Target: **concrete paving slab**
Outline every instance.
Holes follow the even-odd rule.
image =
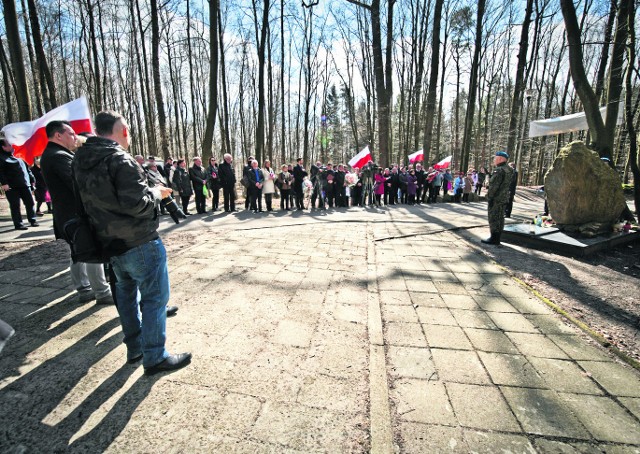
[[[634,416],[640,420],[640,398],[619,397],[618,399]]]
[[[424,424],[408,422],[401,422],[398,428],[401,446],[398,451],[406,453],[416,454],[429,453],[458,453],[462,454],[471,452],[469,447],[463,437],[462,430],[460,427],[453,427],[440,425]]]
[[[462,328],[455,326],[433,325],[425,325],[423,326],[429,347],[434,348],[465,350],[471,350],[473,349]]]
[[[479,310],[480,308],[476,302],[475,298],[472,296],[464,294],[441,294],[442,298],[445,302],[446,306],[452,309]]]
[[[437,374],[432,359],[431,351],[427,348],[402,347],[388,346],[387,359],[391,374],[398,377],[417,378],[431,380],[437,379]]]
[[[398,322],[417,323],[420,321],[417,314],[415,309],[410,305],[400,305],[382,304],[382,316],[384,322]]]
[[[525,317],[541,332],[547,334],[576,334],[577,330],[575,327],[567,325],[566,322],[563,322],[558,315],[554,314],[546,315],[530,315],[526,314]]]
[[[479,309],[486,311],[490,311],[496,313],[504,312],[505,313],[518,313],[518,310],[510,303],[506,299],[501,296],[495,295],[490,296],[484,295],[474,294],[473,298],[476,302]]]
[[[406,286],[408,290],[412,292],[427,293],[438,293],[438,290],[432,281],[426,280],[406,280]]]
[[[580,366],[586,370],[594,379],[610,393],[614,395],[628,397],[640,397],[640,377],[632,370],[618,363],[612,362],[588,361],[579,361]]]
[[[459,326],[467,328],[493,329],[497,329],[497,327],[484,311],[478,311],[455,309],[451,309],[451,312]]]
[[[493,432],[485,432],[469,429],[463,431],[465,439],[470,447],[469,453],[519,453],[534,454],[537,452],[526,437],[521,435],[499,433]]]
[[[551,334],[547,336],[571,358],[575,360],[598,361],[613,361],[613,358],[599,347],[594,345],[590,345],[585,338],[575,335],[559,335]]]
[[[456,417],[461,425],[468,428],[513,432],[520,432],[520,427],[497,387],[454,383],[445,383]],[[469,443],[471,447],[474,443]]]
[[[475,352],[471,351],[454,350],[432,349],[432,353],[439,379],[447,382],[451,382],[475,384],[489,384],[490,380]]]
[[[524,429],[527,433],[554,436],[584,439],[589,439],[590,435],[580,422],[566,406],[557,393],[547,390],[524,388],[514,388],[501,386],[501,390],[513,412]]]
[[[528,358],[540,375],[547,383],[549,388],[557,391],[585,394],[603,395],[604,394],[591,378],[580,368],[574,362],[556,359],[533,357]]]
[[[455,319],[448,308],[444,307],[431,307],[419,306],[415,309],[420,323],[434,325],[442,325],[457,326],[457,323]]]
[[[547,305],[538,298],[529,296],[523,297],[507,297],[507,301],[521,313],[523,314],[546,315],[552,314],[553,312]]]
[[[507,332],[506,334],[519,350],[523,354],[530,357],[557,358],[564,359],[568,359],[568,356],[557,346],[545,336],[541,334],[525,333]]]
[[[506,332],[538,333],[539,332],[535,326],[522,315],[513,313],[495,312],[486,312],[498,328]]]
[[[464,328],[465,332],[476,350],[481,351],[503,353],[518,354],[519,351],[506,335],[500,331],[483,329],[469,328]]]
[[[637,419],[629,415],[625,409],[608,397],[577,394],[561,394],[562,399],[569,403],[576,415],[583,424],[597,440],[633,444],[640,444],[640,429]]]
[[[547,388],[548,386],[532,365],[527,360],[525,356],[485,352],[478,352],[478,354],[491,377],[494,384],[503,385],[542,388]]]
[[[381,290],[379,293],[381,302],[386,305],[406,305],[411,306],[413,303],[410,294],[406,292],[402,291],[387,291]]]
[[[390,322],[385,324],[385,339],[390,345],[420,347],[427,347],[427,342],[421,325],[417,323],[410,323]]]
[[[443,383],[435,381],[420,380],[412,379],[403,379],[395,381],[394,387],[390,392],[390,396],[395,403],[398,416],[402,421],[406,421],[435,424],[456,425],[457,423],[452,407],[447,396],[446,390]]]

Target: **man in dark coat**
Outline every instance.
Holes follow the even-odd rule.
[[[146,376],[175,370],[190,364],[191,353],[172,355],[166,350],[166,309],[170,293],[166,251],[157,231],[159,224],[157,205],[172,193],[172,189],[159,186],[149,187],[144,171],[127,151],[130,141],[128,125],[122,116],[114,112],[107,111],[98,113],[94,121],[97,136],[89,138],[85,144],[79,148],[73,161],[74,177],[86,212],[104,252],[108,255],[116,277],[117,308],[127,349],[127,362],[133,364],[142,360]]]
[[[224,204],[225,212],[235,212],[235,189],[236,179],[232,163],[232,154],[226,153],[223,158],[223,162],[218,166],[219,174],[219,181],[223,191]]]
[[[196,210],[198,214],[202,214],[206,213],[206,199],[203,192],[203,188],[206,184],[207,178],[205,170],[202,166],[202,161],[200,157],[193,157],[193,165],[189,170],[189,175],[195,195]]]
[[[74,156],[71,151],[76,149],[77,137],[69,123],[65,121],[52,121],[46,125],[46,132],[49,141],[44,151],[40,161],[43,176],[48,187],[54,209],[53,215],[54,225],[54,231],[56,239],[65,239],[63,228],[67,222],[77,216],[76,203],[72,175],[72,162]],[[71,262],[70,269],[72,282],[81,299],[88,299],[90,294],[94,293],[97,304],[113,304],[112,293],[106,280],[103,265],[91,263]]]
[[[304,208],[303,200],[304,196],[302,186],[304,178],[308,175],[303,166],[303,158],[297,158],[297,165],[293,169],[293,174],[294,178],[293,187],[296,199],[296,206],[297,210],[303,210]]]
[[[1,148],[0,155],[0,183],[6,195],[10,208],[11,216],[16,230],[27,230],[28,228],[23,224],[20,206],[20,199],[25,206],[29,223],[35,228],[39,225],[36,220],[33,198],[31,192],[35,182],[34,176],[28,168],[25,162],[21,159],[13,156],[13,148],[4,137],[0,141]]]

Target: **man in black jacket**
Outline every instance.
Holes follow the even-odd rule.
[[[27,230],[28,228],[23,224],[20,206],[20,199],[25,206],[29,223],[35,228],[39,225],[36,220],[33,197],[31,193],[35,180],[33,175],[23,160],[13,156],[13,148],[5,138],[0,138],[1,151],[0,152],[0,183],[5,193],[10,206],[11,216],[16,230]]]
[[[166,338],[166,306],[170,296],[166,251],[157,231],[159,224],[157,207],[160,201],[172,193],[172,189],[161,186],[149,187],[143,170],[127,151],[130,143],[128,125],[122,116],[112,111],[98,113],[95,119],[97,137],[91,137],[76,153],[73,163],[74,174],[82,202],[104,252],[108,255],[117,279],[116,288],[117,307],[127,349],[127,361],[132,364],[142,360],[146,375],[175,370],[188,365],[191,359],[190,352],[171,356],[165,348]]]
[[[230,154],[226,153],[223,158],[223,162],[219,166],[219,179],[223,192],[224,204],[225,212],[235,212],[235,189],[236,179],[232,163],[232,157]]]
[[[72,176],[72,163],[73,157],[72,150],[76,149],[77,140],[76,135],[70,124],[65,121],[52,121],[46,125],[46,133],[49,141],[41,158],[42,172],[55,208],[53,214],[54,232],[56,239],[65,239],[63,228],[66,223],[77,216],[76,204]],[[71,261],[70,272],[72,282],[81,299],[87,298],[93,291],[97,304],[113,304],[112,294],[105,277],[104,268],[102,264],[76,262]]]
[[[203,192],[203,188],[206,183],[206,179],[207,179],[204,168],[202,166],[202,161],[200,157],[193,157],[193,166],[189,170],[189,175],[195,195],[196,210],[198,214],[202,214],[206,213],[206,199]]]
[[[304,177],[308,175],[303,166],[303,158],[297,158],[297,165],[293,169],[293,174],[294,178],[293,187],[295,193],[296,201],[296,207],[299,211],[304,209],[303,199],[304,197],[302,184],[303,184]]]

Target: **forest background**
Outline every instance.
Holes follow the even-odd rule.
[[[424,148],[426,165],[453,154],[453,169],[490,166],[494,151],[507,150],[519,168],[519,184],[543,184],[543,177],[561,147],[572,140],[598,141],[597,129],[549,137],[528,138],[528,123],[533,119],[548,118],[594,109],[584,98],[585,82],[597,104],[624,108],[627,121],[621,126],[609,126],[612,145],[599,154],[609,156],[626,183],[637,165],[635,142],[640,98],[638,64],[635,38],[636,0],[511,0],[302,0],[166,0],[3,0],[3,19],[0,34],[0,124],[31,120],[56,106],[85,95],[94,114],[105,108],[122,112],[132,127],[131,153],[164,157],[216,156],[229,152],[240,162],[252,155],[275,164],[289,163],[299,156],[308,161],[346,162],[367,144],[379,164],[406,163],[408,154]],[[585,78],[576,85],[576,67],[570,51],[579,50]],[[576,23],[566,21],[572,13]]]

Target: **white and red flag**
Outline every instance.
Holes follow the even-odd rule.
[[[368,145],[362,150],[354,157],[347,164],[353,168],[357,168],[356,167],[361,169],[365,165],[372,160],[371,154]]]
[[[452,156],[448,156],[434,165],[434,169],[447,169],[450,165],[452,160]]]
[[[421,162],[424,160],[424,154],[422,149],[413,153],[408,156],[409,160],[410,163]]]
[[[73,129],[76,133],[93,131],[89,107],[85,96],[58,107],[48,112],[39,119],[32,121],[13,123],[5,126],[2,130],[6,139],[14,148],[14,155],[21,158],[26,161],[29,165],[33,164],[34,159],[42,154],[48,142],[45,130],[46,125],[50,122],[55,120],[68,121]]]

